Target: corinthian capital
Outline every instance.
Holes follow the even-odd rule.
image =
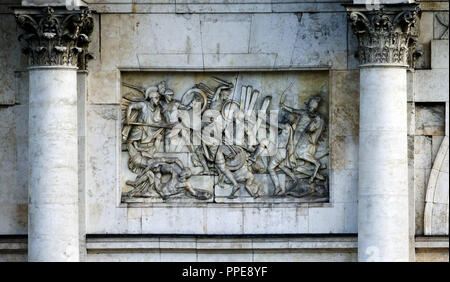
[[[86,8],[81,10],[73,11],[60,11],[56,12],[52,7],[47,7],[37,12],[24,12],[16,13],[16,20],[19,27],[25,32],[19,36],[19,40],[26,44],[22,51],[29,56],[30,66],[51,66],[55,65],[72,66],[77,66],[81,69],[86,69],[87,60],[90,56],[87,50],[90,41],[89,36],[93,29],[93,19],[90,10]]]
[[[418,5],[396,5],[392,7],[385,6],[378,10],[373,10],[369,11],[361,9],[350,9],[349,18],[352,25],[353,32],[357,36],[359,44],[358,53],[361,65],[374,64],[390,64],[408,66],[414,67],[416,59],[422,54],[418,49],[418,30],[419,26],[420,10]]]

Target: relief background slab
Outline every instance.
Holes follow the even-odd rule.
[[[213,89],[220,84],[211,77],[217,77],[225,81],[234,83],[236,89],[229,97],[240,103],[241,87],[251,85],[255,89],[260,91],[255,109],[259,109],[265,96],[272,96],[269,110],[280,110],[281,93],[285,92],[284,103],[289,106],[296,109],[306,109],[305,103],[312,97],[318,95],[321,99],[317,112],[324,118],[325,126],[318,142],[316,155],[328,154],[320,160],[322,167],[319,172],[326,176],[326,187],[328,191],[329,159],[328,150],[329,84],[329,71],[284,71],[270,72],[265,72],[122,72],[120,81],[145,88],[156,85],[161,81],[167,81],[167,88],[173,90],[175,100],[181,100],[184,93],[198,83],[204,83]],[[215,175],[201,175],[201,167],[194,167],[191,158],[193,154],[187,147],[183,146],[175,151],[164,152],[164,148],[160,148],[154,156],[161,157],[176,157],[187,167],[191,168],[192,174],[189,180],[193,187],[209,191],[213,194],[212,198],[205,200],[199,200],[191,197],[179,196],[172,196],[164,200],[157,197],[137,197],[130,198],[122,197],[122,201],[135,206],[156,203],[199,203],[203,202],[212,203],[300,203],[329,202],[329,192],[320,196],[307,195],[302,197],[282,196],[273,196],[275,189],[267,170],[260,173],[254,173],[254,182],[260,185],[261,197],[255,199],[242,187],[236,194],[237,198],[231,200],[227,197],[232,190],[232,185],[217,186],[219,177]],[[129,157],[126,147],[122,145],[120,165],[120,187],[122,195],[132,189],[126,184],[126,180],[133,180],[137,175],[130,171],[127,165]],[[293,183],[283,172],[277,171],[281,186],[285,188],[287,184]],[[136,91],[129,87],[122,85],[121,92],[123,96]],[[262,162],[266,167],[270,161],[270,157],[261,157]],[[229,90],[233,92],[234,88]]]

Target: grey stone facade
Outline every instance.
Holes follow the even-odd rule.
[[[77,166],[78,213],[74,215],[78,222],[79,255],[76,260],[89,261],[358,261],[358,198],[360,168],[360,124],[368,125],[360,111],[368,100],[360,101],[362,74],[368,70],[360,68],[361,57],[358,53],[358,39],[353,32],[348,8],[363,1],[341,0],[284,1],[280,0],[234,1],[157,0],[83,0],[73,4],[93,9],[93,28],[86,53],[93,54],[86,70],[77,70],[76,81],[77,128],[70,140],[77,140],[77,158],[70,161]],[[271,109],[278,109],[281,93],[295,79],[295,85],[286,91],[286,100],[292,108],[301,109],[307,98],[319,93],[324,94],[320,111],[326,118],[326,133],[320,144],[329,151],[322,174],[328,178],[327,197],[317,202],[293,197],[272,197],[275,188],[268,172],[254,173],[256,181],[270,198],[255,199],[242,187],[236,199],[226,199],[231,190],[216,188],[213,200],[201,201],[187,197],[180,201],[165,201],[142,197],[124,200],[123,194],[130,190],[125,181],[136,178],[127,165],[128,152],[123,148],[123,97],[134,90],[124,87],[123,82],[148,88],[165,79],[179,101],[194,84],[211,82],[212,75],[233,83],[240,95],[242,85],[250,85],[261,92],[257,105],[263,104],[263,97],[272,96]],[[448,92],[448,1],[420,1],[398,1],[400,6],[412,2],[420,4],[421,15],[418,24],[417,50],[421,53],[414,68],[407,68],[405,91],[407,105],[404,137],[407,141],[407,173],[403,180],[406,184],[409,261],[448,261]],[[23,32],[17,24],[15,14],[32,14],[48,5],[57,6],[67,4],[62,0],[8,0],[0,5],[0,261],[26,261],[30,246],[29,200],[29,190],[36,182],[28,170],[37,153],[29,140],[40,133],[28,126],[34,122],[32,93],[40,94],[28,68],[28,57],[20,52],[24,43],[16,39]],[[210,186],[213,191],[216,183],[213,177],[193,173],[189,182],[196,188]],[[187,149],[172,155],[184,160],[192,170],[199,169],[190,164],[191,152]],[[372,109],[379,106],[382,118],[382,92],[373,96]],[[386,125],[396,126],[396,116],[386,114]],[[287,184],[288,176],[278,172],[281,181]],[[373,163],[374,172],[384,170]],[[64,87],[55,84],[55,91]],[[237,73],[242,81],[236,82]]]

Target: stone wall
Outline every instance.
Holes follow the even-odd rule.
[[[356,233],[357,142],[358,100],[358,85],[353,82],[358,76],[358,71],[345,71],[352,56],[348,56],[346,13],[341,8],[334,13],[255,13],[231,14],[215,13],[171,14],[101,14],[98,18],[98,42],[94,41],[91,49],[97,59],[90,63],[87,109],[87,214],[87,233],[185,233],[206,234],[228,232],[237,233]],[[330,174],[331,200],[330,204],[314,204],[295,206],[266,206],[247,208],[243,205],[234,205],[226,209],[209,205],[181,209],[176,207],[132,208],[119,208],[119,142],[117,134],[120,127],[120,82],[121,70],[159,71],[178,70],[213,71],[236,70],[289,70],[304,69],[317,70],[330,69],[330,86],[335,83],[340,86],[330,88],[330,145],[331,157]],[[220,224],[224,217],[232,223],[230,228]],[[283,218],[283,224],[278,224],[278,218]],[[190,225],[181,224],[182,221],[190,221]],[[162,218],[168,219],[166,223],[160,223]],[[269,214],[273,220],[265,220]],[[176,231],[170,226],[177,226]],[[228,210],[225,217],[224,210]]]
[[[79,125],[79,146],[80,228],[83,250],[82,258],[89,261],[107,260],[215,260],[225,253],[227,259],[257,261],[262,259],[299,261],[312,260],[355,261],[356,255],[358,168],[359,91],[359,73],[356,52],[357,42],[351,31],[343,4],[353,1],[281,1],[258,0],[249,4],[244,1],[193,1],[151,1],[83,0],[97,12],[90,50],[93,55],[84,86],[84,73],[79,73]],[[121,202],[122,185],[121,142],[121,83],[128,72],[138,72],[144,75],[172,71],[188,73],[197,72],[259,71],[327,73],[329,95],[330,199],[328,203],[314,203],[249,206],[245,204],[206,204],[184,207],[166,205],[128,207]],[[426,202],[437,203],[434,208],[442,211],[436,234],[448,236],[448,193],[435,201],[427,198],[428,183],[442,142],[448,133],[448,1],[421,1],[422,11],[420,43],[424,52],[415,71],[408,71],[409,168],[411,248],[417,249],[415,260],[448,260],[444,238],[438,247],[425,236],[417,243],[414,235],[424,235]],[[0,174],[0,260],[24,260],[26,253],[22,235],[27,233],[28,76],[24,56],[19,53],[18,33],[14,17],[8,7],[20,3],[12,0],[0,6]],[[195,237],[184,240],[177,237],[167,239],[169,244],[159,237],[149,239],[138,234],[175,234],[204,235],[231,234],[260,234],[256,239],[199,239]],[[116,238],[110,239],[104,234],[135,234],[132,240],[125,243]],[[307,239],[277,237],[269,239],[262,234],[303,234]],[[448,168],[443,167],[441,179],[448,184]],[[243,245],[244,249],[234,249],[235,242]],[[321,239],[314,239],[313,234],[320,234]],[[332,234],[346,234],[341,237]]]

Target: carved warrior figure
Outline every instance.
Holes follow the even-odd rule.
[[[177,111],[180,105],[171,100],[170,96],[173,91],[166,88],[166,82],[162,81],[155,87],[150,87],[146,89],[132,86],[135,89],[139,90],[141,95],[136,96],[130,93],[123,98],[122,107],[122,113],[124,114],[122,136],[122,140],[126,145],[129,155],[128,167],[132,171],[137,174],[135,181],[127,181],[127,185],[134,187],[126,196],[152,197],[152,193],[158,195],[163,199],[167,198],[185,191],[186,195],[201,199],[210,199],[212,196],[209,192],[198,189],[194,189],[188,180],[191,175],[189,168],[185,168],[179,159],[173,158],[155,158],[154,155],[158,150],[163,141],[164,129],[170,132],[165,136],[170,135],[173,125],[177,123]],[[166,175],[169,176],[169,180],[163,182],[162,178]],[[165,96],[165,102],[161,104],[161,96]]]
[[[293,155],[293,128],[295,128],[296,122],[296,117],[291,113],[286,113],[282,118],[281,122],[278,124],[280,140],[279,147],[283,150],[278,150],[276,154],[270,158],[268,166],[268,171],[270,175],[272,181],[276,189],[275,188],[274,196],[283,195],[286,193],[284,186],[282,189],[276,171],[277,168],[281,169],[287,175],[295,181],[296,181],[296,177],[293,173],[288,167],[290,167],[290,159]]]
[[[183,137],[189,136],[189,132],[185,133],[190,129],[184,126],[181,122],[180,111],[186,111],[192,108],[183,105],[178,101],[173,98],[174,92],[170,89],[164,91],[163,95],[164,99],[161,104],[162,104],[162,110],[165,121],[174,126],[165,130],[164,140],[164,144],[165,152],[169,152],[171,145],[171,139],[175,137],[180,134]],[[187,144],[189,144],[189,137],[187,137]]]
[[[286,105],[282,96],[280,101],[280,105],[282,112],[280,123],[278,123],[279,137],[278,149],[275,155],[270,158],[267,170],[276,189],[275,188],[274,196],[281,196],[286,195],[287,191],[281,186],[276,169],[278,168],[293,180],[295,187],[299,178],[294,173],[298,173],[310,178],[309,183],[312,184],[316,178],[323,181],[326,179],[318,173],[320,168],[325,169],[326,167],[321,165],[320,158],[316,158],[316,153],[319,139],[323,132],[325,123],[323,118],[316,112],[321,99],[318,95],[311,98],[305,103],[308,109],[295,109]],[[307,162],[314,165],[314,170],[309,170],[303,165],[299,163],[301,161]],[[296,196],[296,194],[288,193],[292,196]]]
[[[136,174],[136,179],[125,181],[132,188],[124,197],[151,197],[165,200],[177,195],[183,195],[201,200],[209,200],[213,196],[211,192],[193,187],[189,180],[195,167],[201,167],[202,171],[194,175],[217,175],[216,189],[232,188],[228,198],[233,199],[238,197],[237,192],[244,189],[252,198],[263,197],[260,185],[255,179],[255,173],[268,173],[274,185],[274,192],[266,196],[282,196],[304,197],[320,190],[323,197],[327,184],[327,177],[319,172],[327,167],[319,161],[328,153],[316,156],[320,138],[324,134],[325,120],[318,112],[321,99],[318,95],[306,100],[305,109],[296,109],[286,105],[283,92],[280,102],[281,114],[280,122],[276,124],[267,121],[266,117],[271,101],[271,96],[262,97],[260,110],[262,114],[256,117],[256,108],[260,92],[251,86],[242,86],[240,100],[236,102],[234,84],[213,76],[218,85],[212,88],[204,83],[199,83],[184,93],[181,100],[174,99],[174,93],[163,80],[155,86],[144,88],[127,83],[123,83],[126,87],[137,90],[137,94],[132,92],[125,94],[122,103],[123,122],[122,137],[123,147],[129,154],[128,168]],[[181,135],[185,147],[191,155],[194,168],[185,167],[179,158],[173,157],[175,141]],[[260,137],[256,132],[272,130],[278,131],[278,144],[269,138]],[[282,185],[279,178],[280,171],[291,179],[290,185]],[[190,118],[197,109],[201,117],[200,122],[192,125]],[[236,142],[236,132],[243,129],[241,137],[246,141],[242,143]],[[265,157],[263,153],[274,147],[278,149]],[[199,139],[199,144],[191,144],[191,139]],[[170,157],[160,157],[167,153],[171,153]]]

